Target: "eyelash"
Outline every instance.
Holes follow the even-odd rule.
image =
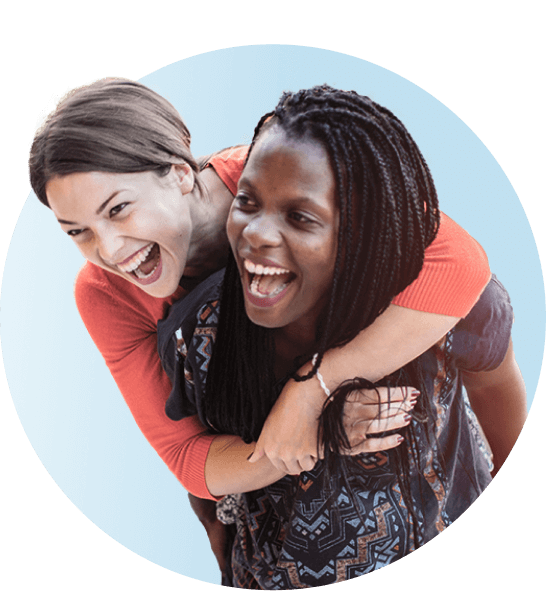
[[[235,200],[238,208],[244,211],[251,208],[255,207],[256,203],[249,196],[242,194],[244,195],[236,195]],[[313,224],[314,220],[310,217],[306,215],[296,211],[289,213],[289,218],[295,223],[301,225],[306,225]]]
[[[110,218],[114,217],[124,209],[129,203],[128,202],[124,202],[113,207],[109,211],[109,216]],[[73,238],[78,236],[82,234],[86,229],[74,229],[67,232],[68,235]]]
[[[251,206],[255,205],[255,201],[254,203],[251,198],[245,195],[243,195],[237,194],[235,198],[236,203],[239,208],[251,207]]]

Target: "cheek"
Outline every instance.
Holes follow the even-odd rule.
[[[94,242],[92,238],[89,238],[84,240],[74,241],[74,245],[77,248],[84,258],[93,262],[97,257],[96,252],[94,248]]]
[[[330,288],[334,274],[337,246],[336,242],[332,238],[324,241],[314,249],[313,253],[309,255],[309,260],[312,261],[311,271],[318,288],[320,284],[320,289],[325,291]]]
[[[233,249],[239,237],[244,229],[245,225],[243,221],[242,216],[235,211],[231,210],[228,216],[226,226],[226,230],[229,242],[232,248]]]

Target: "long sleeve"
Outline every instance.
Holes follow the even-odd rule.
[[[445,214],[441,214],[440,227],[436,238],[426,250],[423,267],[417,279],[393,300],[394,304],[415,310],[463,318],[469,313],[488,283],[491,275],[486,254],[480,244]]]
[[[177,422],[170,420],[165,413],[165,404],[171,390],[171,384],[161,365],[157,350],[157,321],[163,316],[171,302],[184,294],[181,290],[166,300],[153,298],[124,280],[87,262],[77,277],[75,288],[76,302],[81,316],[91,337],[101,353],[141,432],[184,487],[198,496],[212,498],[208,492],[203,478],[204,466],[210,444],[213,438],[205,434],[205,430],[196,417],[189,417]]]

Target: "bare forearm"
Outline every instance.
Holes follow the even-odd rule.
[[[345,380],[356,376],[363,377],[374,382],[399,369],[417,357],[436,343],[458,322],[459,318],[417,311],[395,305],[391,305],[374,323],[345,346],[327,351],[322,362],[321,371],[328,386],[333,389]]]
[[[219,497],[228,494],[246,492],[258,489],[273,483],[283,477],[285,473],[276,469],[266,456],[254,463],[248,462],[248,458],[254,450],[255,444],[245,444],[239,437],[228,435],[220,435],[212,442],[205,465],[205,477],[208,490],[214,496]]]

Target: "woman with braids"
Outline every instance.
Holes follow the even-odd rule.
[[[53,211],[61,227],[75,243],[87,261],[76,279],[75,294],[79,312],[90,334],[102,354],[141,431],[173,473],[188,489],[197,491],[200,497],[212,497],[193,482],[201,476],[212,439],[194,415],[175,422],[168,419],[163,409],[172,387],[157,354],[157,321],[163,318],[172,303],[188,296],[206,278],[225,265],[228,249],[225,224],[247,153],[248,147],[229,148],[197,164],[190,151],[190,134],[176,110],[166,100],[139,83],[108,78],[71,92],[58,106],[35,136],[29,161],[31,184],[38,198]],[[326,385],[333,390],[345,379],[358,374],[374,381],[402,366],[428,348],[472,308],[491,276],[485,255],[479,245],[447,217],[442,219],[435,240],[431,228],[422,272],[364,332],[354,334],[343,347],[323,349],[320,368]],[[312,468],[316,459],[316,437],[323,393],[317,380],[288,381],[272,410],[256,447],[255,461],[266,455],[278,469],[294,472]],[[365,452],[397,446],[397,436],[362,439],[365,433],[381,432],[386,425],[372,420],[379,410],[374,399],[372,404],[354,404],[347,408],[353,418],[349,435]],[[224,529],[216,519],[214,504],[191,497],[221,565]],[[399,404],[385,416],[393,428],[400,427],[411,404],[404,390],[396,389],[391,395]]]
[[[518,436],[525,417],[525,390],[511,346],[512,309],[503,286],[493,277],[470,314],[432,348],[381,382],[382,386],[415,386],[421,391],[412,415],[395,435],[401,443],[390,450],[346,456],[352,446],[345,429],[355,390],[376,387],[358,372],[330,393],[321,372],[326,353],[344,345],[372,324],[420,273],[427,246],[433,241],[442,219],[432,178],[415,143],[398,119],[366,97],[325,86],[283,95],[276,109],[260,119],[228,219],[227,231],[232,251],[225,270],[212,275],[185,300],[175,303],[159,327],[160,351],[174,385],[166,413],[175,420],[197,415],[212,437],[202,479],[211,499],[240,492],[235,514],[236,533],[232,553],[233,587],[277,589],[324,585],[359,576],[393,562],[430,540],[463,513],[490,482],[490,471],[466,413],[462,392],[463,383],[482,423],[498,470]],[[289,379],[320,384],[325,393],[316,455],[325,457],[305,471],[278,470],[266,457],[248,461],[278,394]]]

